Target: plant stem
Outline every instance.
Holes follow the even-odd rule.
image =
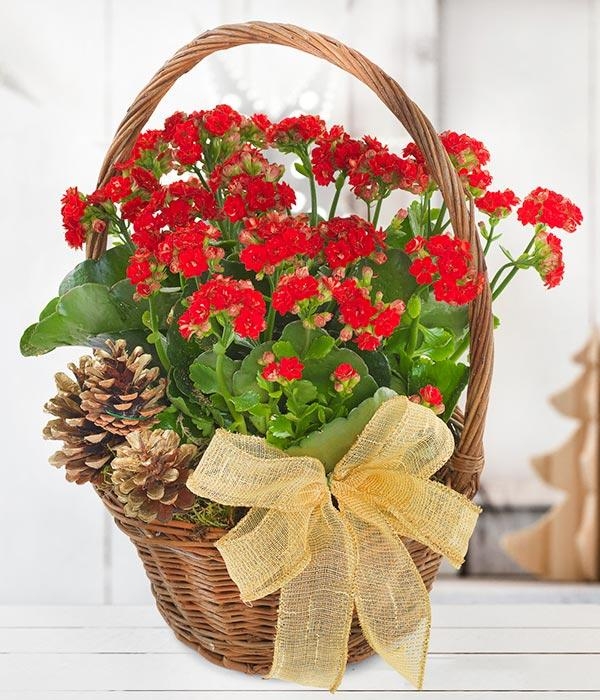
[[[535,243],[536,235],[535,233],[519,258],[516,262],[512,261],[502,266],[495,275],[490,285],[492,292],[492,299],[495,300],[512,280],[522,266],[518,264],[520,259],[521,262],[527,255]],[[510,268],[512,268],[506,276],[504,280],[500,281],[503,271]]]
[[[515,264],[514,262],[510,262],[501,266],[496,273],[490,284],[490,287],[493,292],[503,272],[508,269],[513,267]]]
[[[406,351],[409,357],[412,357],[415,351],[417,346],[419,329],[420,314],[412,319],[409,329],[409,335],[407,347]]]
[[[204,187],[209,191],[211,191],[209,186],[208,185],[202,172],[198,166],[194,165],[192,167],[193,172],[197,175],[197,176]]]
[[[372,223],[374,228],[378,227],[377,226],[381,210],[383,199],[384,198],[380,198],[377,202],[377,203],[374,214]]]
[[[276,312],[273,306],[272,301],[273,294],[277,286],[279,275],[277,270],[275,270],[274,275],[268,277],[271,293],[269,308],[267,315],[267,326],[265,330],[265,341],[272,340],[274,325],[276,316]]]
[[[447,209],[445,202],[442,202],[437,218],[436,223],[432,231],[432,235],[436,235],[442,232],[443,219],[446,213]]]
[[[247,434],[247,427],[243,415],[238,412],[234,407],[231,394],[227,386],[224,373],[224,362],[225,352],[220,352],[216,354],[215,369],[219,391],[225,400],[229,411],[234,421],[233,427],[238,428],[240,433]]]
[[[314,227],[317,223],[317,199],[316,184],[309,155],[306,147],[305,149],[298,154],[302,164],[307,173],[307,177],[309,181],[311,200],[311,206],[310,225]]]
[[[520,269],[517,265],[514,265],[513,268],[498,287],[492,291],[492,300],[496,300],[498,297],[511,281]]]
[[[328,220],[334,217],[346,177],[345,174],[341,174],[336,180],[335,191],[332,201],[328,216]]]
[[[484,249],[483,253],[485,258],[487,255],[494,240],[493,236],[495,227],[496,227],[496,223],[490,224],[490,228]]]
[[[470,340],[470,334],[468,330],[465,335],[462,339],[449,359],[452,362],[457,362],[462,356],[469,346]]]
[[[151,295],[148,300],[151,326],[152,341],[156,349],[160,361],[167,373],[170,369],[170,362],[167,356],[163,339],[158,326],[158,315],[157,315],[154,303],[154,295]]]

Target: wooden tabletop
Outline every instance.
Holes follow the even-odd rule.
[[[215,667],[178,642],[152,606],[73,606],[69,607],[0,607],[0,699],[5,700],[86,699],[105,700],[191,700],[199,697],[240,700],[289,696],[298,699],[331,697],[329,693],[245,675]],[[433,602],[433,629],[424,694],[413,691],[393,670],[376,657],[348,668],[338,698],[420,698],[424,700],[527,698],[600,699],[600,604],[445,604]]]

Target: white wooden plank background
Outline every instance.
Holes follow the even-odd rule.
[[[59,279],[79,258],[61,244],[59,199],[66,186],[75,183],[89,190],[114,127],[137,90],[170,54],[203,29],[222,23],[255,18],[299,23],[335,35],[366,53],[400,81],[438,125],[471,132],[491,146],[499,186],[513,185],[525,191],[539,182],[568,193],[583,206],[588,223],[565,243],[569,275],[560,289],[545,293],[533,273],[523,277],[502,300],[500,311],[506,323],[497,334],[497,369],[487,441],[488,462],[484,485],[494,498],[514,502],[523,494],[548,499],[528,467],[528,455],[552,449],[574,426],[545,405],[545,396],[569,384],[578,371],[568,358],[583,341],[596,288],[592,288],[590,271],[600,262],[594,241],[598,187],[598,91],[590,91],[598,71],[598,0],[505,0],[501,3],[466,0],[341,0],[282,3],[275,0],[178,0],[177,4],[155,0],[21,1],[0,3],[0,146],[6,166],[0,169],[0,187],[5,205],[0,208],[5,260],[3,308],[9,329],[0,347],[1,367],[15,367],[3,377],[2,427],[5,498],[0,513],[0,528],[15,535],[1,541],[0,601],[10,603],[136,603],[149,601],[148,584],[127,540],[114,530],[91,491],[70,486],[45,463],[52,446],[38,438],[44,418],[39,408],[52,392],[51,374],[80,353],[69,348],[37,360],[19,358],[16,345],[20,332],[54,292]],[[215,57],[186,77],[161,107],[157,120],[176,108],[193,109],[230,97],[275,111],[283,109],[281,96],[308,99],[315,91],[329,120],[346,122],[355,131],[367,130],[398,146],[406,138],[367,90],[311,58],[276,48],[249,47]],[[515,420],[515,415],[528,415],[529,422]],[[511,234],[515,241],[522,233],[517,227]]]
[[[330,697],[325,691],[305,690],[277,681],[269,681],[224,670],[205,661],[174,639],[153,607],[77,607],[0,608],[0,697],[23,698],[52,698],[54,693],[79,693],[79,698],[116,696],[131,697],[144,691],[144,697],[184,697],[202,691],[222,697],[258,697],[259,693],[300,697]],[[453,692],[486,697],[485,690],[520,698],[519,691],[544,692],[546,698],[562,692],[578,697],[600,692],[600,605],[470,605],[464,606],[434,605],[432,639],[425,686],[426,697],[454,698]],[[417,697],[405,682],[377,657],[348,668],[339,694],[366,697],[397,693],[408,698]]]

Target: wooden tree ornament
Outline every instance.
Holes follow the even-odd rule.
[[[505,536],[502,545],[507,554],[524,569],[544,579],[570,581],[600,581],[600,502],[598,488],[600,477],[600,330],[596,328],[587,344],[573,359],[585,368],[573,386],[550,399],[552,404],[562,414],[580,420],[580,425],[570,439],[554,452],[532,460],[533,467],[545,482],[567,493],[564,501],[552,509],[532,526]]]

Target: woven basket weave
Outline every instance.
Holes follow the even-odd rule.
[[[147,524],[127,518],[116,498],[109,493],[101,496],[120,529],[127,534],[135,546],[147,572],[159,610],[179,639],[210,660],[225,667],[256,674],[265,674],[271,666],[279,594],[273,594],[248,606],[241,602],[238,589],[229,576],[215,543],[225,532],[216,528],[200,530],[187,523]],[[114,164],[127,158],[134,142],[160,101],[177,79],[207,56],[217,51],[247,44],[265,43],[291,47],[322,58],[352,74],[373,90],[398,119],[424,154],[430,173],[438,185],[446,203],[455,234],[471,243],[478,271],[487,272],[474,219],[473,202],[467,208],[463,187],[431,123],[392,78],[362,55],[332,38],[289,25],[252,22],[244,24],[222,26],[204,33],[176,53],[159,71],[135,99],[121,123],[109,148],[99,176],[100,187],[112,176]],[[470,305],[469,318],[471,336],[470,353],[471,372],[461,433],[454,455],[436,477],[471,499],[477,491],[483,463],[482,442],[493,360],[491,297],[486,283],[483,293]],[[416,541],[404,541],[426,585],[430,589],[440,564],[440,556]],[[362,635],[355,616],[349,641],[348,658],[353,663],[373,653]],[[106,248],[106,236],[96,236],[88,240],[87,258],[98,258]]]

